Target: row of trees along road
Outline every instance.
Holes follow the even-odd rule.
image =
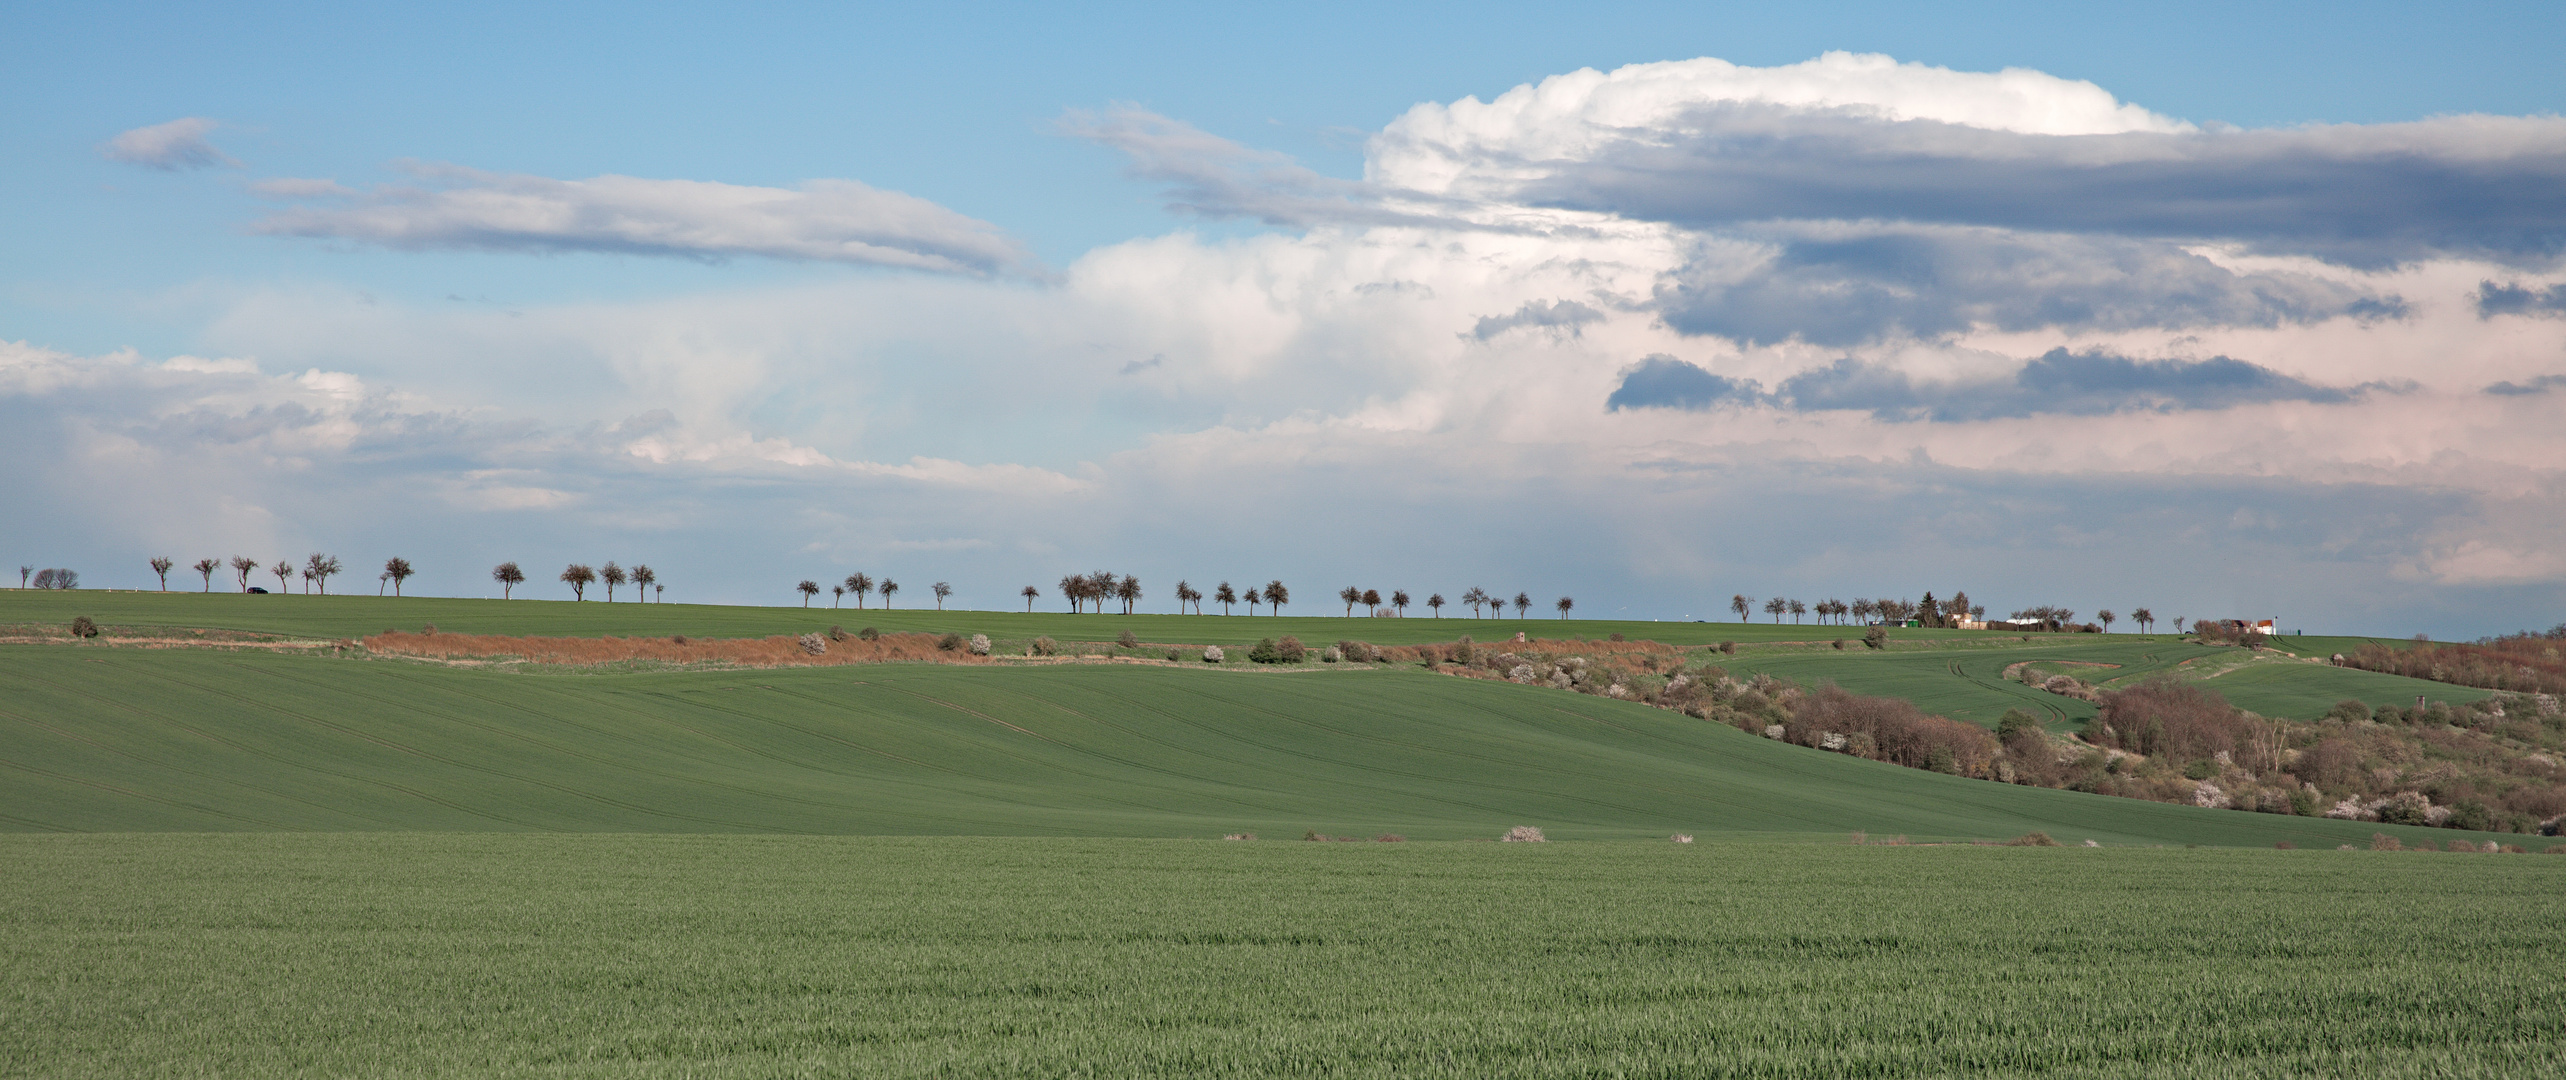
[[[638,602],[649,602],[662,598],[666,586],[660,583],[655,570],[646,564],[637,564],[628,570],[610,559],[601,568],[578,563],[569,563],[557,579],[571,587],[575,601],[584,601],[585,588],[602,581],[606,587],[606,601],[612,603],[615,598],[615,590],[628,583],[633,584]],[[513,588],[527,580],[522,570],[514,561],[498,564],[491,572],[492,579],[503,585],[503,599],[512,598]]]
[[[299,574],[307,595],[316,591],[325,595],[328,579],[344,571],[343,563],[337,557],[315,551],[299,567],[290,559],[280,559],[271,565],[264,565],[258,560],[236,554],[227,560],[209,557],[198,560],[186,567],[200,574],[204,591],[210,593],[212,580],[216,573],[227,568],[232,572],[238,592],[251,591],[253,577],[263,574],[275,576],[279,593],[288,592],[292,580]],[[396,556],[387,560],[378,581],[397,596],[402,585],[415,572],[406,558]],[[158,577],[161,592],[168,591],[168,574],[179,566],[174,558],[163,556],[150,559],[149,565]]]

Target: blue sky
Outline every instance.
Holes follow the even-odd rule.
[[[2545,291],[2561,281],[2556,184],[2566,18],[2554,4],[2394,5],[1624,5],[1605,12],[1475,6],[686,9],[665,7],[19,6],[0,13],[15,59],[0,75],[0,341],[18,342],[0,397],[8,450],[43,467],[1,480],[0,548],[124,586],[159,549],[407,551],[437,592],[477,593],[494,558],[653,561],[703,601],[787,600],[775,582],[895,567],[999,607],[1020,583],[1108,565],[1160,579],[1280,576],[1454,593],[1472,584],[1579,594],[1581,611],[1681,618],[1735,593],[1903,595],[1960,587],[1995,603],[2275,614],[2319,629],[2476,634],[2555,622],[2566,595],[2557,393],[2485,394],[2566,372],[2558,307],[2480,305],[2485,285]],[[1538,122],[1462,109],[1537,84],[1564,94]],[[113,539],[66,548],[65,518]],[[1614,72],[1595,97],[1559,76]]]

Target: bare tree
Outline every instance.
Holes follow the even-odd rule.
[[[892,597],[900,588],[897,582],[887,576],[881,580],[878,588],[879,594],[884,601],[886,610],[890,609],[892,605]]]
[[[525,581],[525,575],[517,563],[510,561],[496,565],[491,572],[492,579],[503,585],[503,600],[512,598],[513,586]]]
[[[1337,597],[1345,604],[1345,613],[1347,617],[1351,617],[1351,607],[1362,600],[1362,592],[1359,588],[1349,585],[1340,590]]]
[[[1263,589],[1265,599],[1273,615],[1279,616],[1282,607],[1289,602],[1289,590],[1278,578],[1270,581]]]
[[[1095,613],[1101,615],[1103,602],[1116,596],[1120,580],[1114,572],[1098,570],[1087,576],[1088,586],[1086,595],[1095,603]]]
[[[630,571],[631,578],[637,589],[637,600],[647,602],[651,595],[651,589],[657,581],[656,572],[646,564],[637,564]]]
[[[25,589],[29,587],[29,577],[35,568],[28,565],[21,565],[20,569],[22,581],[21,588]],[[207,575],[208,587],[207,591],[210,591],[210,574]]]
[[[1518,613],[1518,619],[1524,618],[1532,602],[1528,594],[1520,591],[1513,599],[1513,603]]]
[[[1435,593],[1430,595],[1426,602],[1433,614],[1434,618],[1440,619],[1440,610],[1447,602],[1441,593]]]
[[[843,582],[850,593],[857,597],[859,610],[864,609],[867,595],[873,587],[872,579],[866,574],[860,572],[849,575]]]
[[[200,573],[204,582],[204,591],[210,594],[210,586],[211,574],[221,566],[220,562],[213,558],[203,558],[192,564],[190,568]],[[22,588],[25,584],[25,573],[30,568],[22,567]]]
[[[1238,595],[1231,584],[1224,579],[1216,588],[1213,599],[1223,605],[1225,617],[1231,613],[1231,606],[1238,601]]]
[[[798,583],[794,588],[804,596],[803,606],[807,609],[812,598],[820,591],[820,587],[816,581],[805,579]]]
[[[1020,595],[1026,600],[1028,613],[1032,612],[1033,604],[1040,594],[1039,589],[1031,584],[1022,588]]]
[[[279,582],[278,592],[283,593],[288,591],[290,580],[297,569],[289,559],[281,559],[269,568],[269,572],[273,574]]]
[[[1115,588],[1115,596],[1122,601],[1123,613],[1127,615],[1135,613],[1139,602],[1143,597],[1142,586],[1135,575],[1124,575]]]
[[[2133,610],[2130,616],[2133,622],[2139,625],[2143,632],[2152,632],[2152,626],[2156,619],[2148,607],[2140,607]]]
[[[832,609],[838,608],[846,590],[843,584],[833,584],[830,589],[833,594]]]
[[[1377,615],[1378,609],[1383,602],[1381,594],[1377,590],[1367,589],[1363,592],[1362,601],[1367,607],[1369,613]]]
[[[1467,590],[1462,597],[1462,601],[1472,607],[1475,619],[1481,617],[1481,605],[1492,603],[1493,599],[1484,588],[1475,586]]]
[[[307,560],[303,572],[318,584],[321,595],[326,595],[327,578],[343,571],[343,565],[336,557],[315,552]]]
[[[1394,590],[1390,598],[1390,605],[1403,617],[1406,609],[1412,602],[1411,597],[1402,590]]]
[[[2114,611],[2107,609],[2096,612],[2096,617],[2102,624],[2107,633],[2119,616]]]
[[[2173,619],[2178,635],[2183,634],[2183,627],[2187,617],[2178,616]]]
[[[412,565],[404,558],[396,556],[387,560],[384,569],[384,576],[390,580],[396,598],[400,595],[403,582],[415,573]]]
[[[1083,613],[1085,592],[1088,587],[1088,580],[1082,575],[1066,575],[1057,582],[1065,601],[1069,603],[1071,613]]]
[[[1774,622],[1778,624],[1780,616],[1788,610],[1788,601],[1782,598],[1776,597],[1767,600],[1763,605],[1763,610],[1774,618]]]
[[[1569,613],[1574,607],[1573,597],[1562,596],[1555,602],[1555,606],[1560,613],[1560,617],[1563,621],[1567,619]]]
[[[238,590],[244,593],[248,590],[248,577],[259,568],[259,564],[254,560],[247,557],[235,555],[228,560],[229,567],[235,572]]]
[[[1181,579],[1175,589],[1175,595],[1178,602],[1178,614],[1184,614],[1189,603],[1195,605],[1195,613],[1200,615],[1199,604],[1202,594],[1190,586],[1189,580]]]
[[[1732,597],[1730,608],[1739,615],[1742,623],[1747,621],[1751,610],[1752,600],[1743,594],[1737,594]]]
[[[655,604],[664,602],[665,584],[654,584],[653,589],[653,603]]]
[[[616,588],[630,580],[624,568],[610,559],[601,569],[600,575],[608,590],[607,602],[613,603]]]
[[[1251,618],[1255,613],[1256,608],[1263,598],[1260,588],[1252,587],[1245,591],[1243,595],[1244,602],[1249,606]]]
[[[574,600],[584,600],[584,588],[596,580],[595,571],[588,565],[572,563],[561,574],[559,580],[569,584],[574,590]]]
[[[165,593],[167,589],[167,574],[176,566],[174,558],[164,556],[152,558],[149,564],[158,576],[160,583],[160,591]]]
[[[931,587],[931,591],[935,598],[937,609],[941,613],[945,601],[954,591],[949,582],[937,581]]]

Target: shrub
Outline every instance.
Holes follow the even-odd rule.
[[[1182,650],[1177,648],[1170,648],[1165,651],[1165,659],[1172,662],[1181,660]]]
[[[1344,653],[1341,647],[1332,645],[1326,648],[1321,655],[1322,662],[1332,664],[1339,662],[1343,657]]]
[[[1690,844],[1695,842],[1694,836],[1686,833],[1675,833],[1670,838],[1671,841],[1678,844]]]
[[[1533,843],[1546,842],[1546,838],[1540,828],[1532,826],[1523,826],[1519,825],[1508,830],[1500,839],[1504,842],[1526,842]]]
[[[991,655],[992,643],[986,634],[974,633],[969,640],[968,650],[972,655],[981,656]]]
[[[1868,648],[1876,650],[1884,649],[1887,636],[1884,628],[1875,626],[1868,629],[1863,636],[1863,643]]]
[[[2045,832],[2033,831],[2006,842],[2006,846],[2049,847],[2059,846],[2057,842]]]
[[[423,626],[423,635],[428,636],[433,636],[438,632],[436,626],[432,623]]]
[[[2336,703],[2326,715],[2326,719],[2355,722],[2371,720],[2373,711],[2365,703],[2355,700],[2345,700]]]
[[[2402,843],[2395,837],[2384,833],[2374,833],[2369,846],[2370,850],[2377,851],[2400,851],[2403,847]]]
[[[2039,732],[2043,726],[2038,718],[2020,708],[2010,708],[2000,718],[1995,730],[1999,740],[2009,744],[2014,743],[2017,734],[2027,731]]]
[[[1225,652],[1219,645],[1208,646],[1203,650],[1202,657],[1203,662],[1214,664],[1224,663],[1225,657]]]
[[[1240,832],[1225,835],[1223,839],[1227,841],[1253,841],[1257,839],[1254,833],[1250,832]]]
[[[2543,854],[2566,855],[2566,845],[2551,845],[2543,849]]]
[[[1280,655],[1275,641],[1271,638],[1261,638],[1257,644],[1251,647],[1248,657],[1253,662],[1263,664],[1272,664],[1280,662]]]
[[[819,633],[804,633],[798,639],[798,644],[805,653],[814,656],[824,655],[827,650],[827,642]]]
[[[843,643],[849,636],[841,626],[832,625],[825,633],[830,641]]]
[[[2467,798],[2450,806],[2451,814],[2444,824],[2451,828],[2472,831],[2489,831],[2494,824],[2490,810],[2483,802]]]
[[[1813,693],[1799,695],[1793,704],[1783,738],[1800,745],[1817,746],[1826,733],[1846,734],[1845,752],[1914,768],[1929,768],[1969,776],[1991,775],[2000,744],[1990,732],[1974,725],[1926,714],[1907,700],[1857,696],[1829,683]]]
[[[2273,845],[2276,850],[2294,850],[2295,846],[2292,842],[2285,840],[2279,840]]]
[[[937,641],[937,647],[940,651],[949,652],[961,651],[965,641],[958,633],[948,632],[940,637]]]
[[[100,632],[99,628],[89,616],[81,615],[74,618],[69,625],[70,632],[74,637],[82,639],[91,639],[99,636]]]
[[[1392,833],[1385,833],[1375,837],[1375,842],[1392,843],[1405,842],[1406,839],[1404,835]]]
[[[1286,635],[1276,645],[1276,652],[1281,663],[1297,664],[1306,661],[1307,652],[1302,643],[1295,637]]]
[[[1136,648],[1139,643],[1132,631],[1125,629],[1116,636],[1116,644],[1124,648]]]
[[[857,635],[861,639],[869,642],[878,640],[882,634],[875,628],[869,626],[860,630]]]
[[[2219,775],[2220,767],[2214,759],[2203,758],[2190,762],[2183,770],[2183,775],[2188,779],[2200,781],[2213,779]]]
[[[2262,728],[2216,693],[2192,683],[2161,676],[2135,686],[2102,695],[2101,708],[2091,729],[2099,734],[2101,744],[2149,756],[2192,761],[2244,749]]]
[[[689,640],[687,636],[682,634],[672,635],[671,640],[673,644],[682,646],[688,644]]]
[[[1837,651],[1844,651],[1846,648],[1846,641],[1841,638],[1837,638],[1832,641],[1832,648]]]
[[[1718,646],[1718,650],[1725,655],[1733,655],[1736,651],[1736,643],[1733,641],[1721,641]]]
[[[1033,655],[1041,657],[1055,656],[1059,650],[1058,642],[1047,636],[1038,636],[1029,644]]]
[[[1454,663],[1468,665],[1474,662],[1475,656],[1472,639],[1467,635],[1463,635],[1458,640],[1452,650],[1451,658]]]

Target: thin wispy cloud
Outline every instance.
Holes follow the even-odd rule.
[[[1023,270],[1030,260],[1020,244],[997,227],[917,197],[848,180],[814,180],[790,189],[612,175],[569,181],[412,161],[402,166],[417,182],[351,190],[328,181],[267,181],[260,192],[299,204],[272,212],[252,227],[263,234],[349,241],[407,250],[439,249],[532,252],[589,252],[715,260],[748,257],[851,263],[952,273],[991,275]]]
[[[163,171],[178,171],[223,166],[238,166],[238,162],[214,146],[206,136],[219,125],[217,121],[198,117],[187,117],[123,132],[100,146],[99,153],[110,160]]]

